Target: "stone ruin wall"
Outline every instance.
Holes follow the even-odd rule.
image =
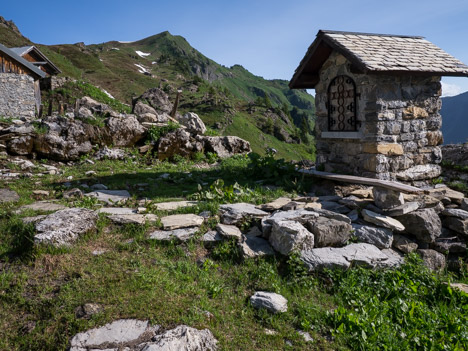
[[[35,109],[36,103],[34,89],[34,80],[31,76],[23,74],[4,73],[0,73],[0,117],[14,117],[19,118],[21,117],[29,119],[34,118],[35,114]]]
[[[329,171],[375,178],[411,182],[431,179],[439,176],[441,171],[439,164],[442,158],[441,150],[439,146],[443,141],[440,129],[442,122],[439,112],[441,105],[440,95],[441,91],[440,77],[396,76],[378,74],[357,74],[350,72],[350,62],[340,54],[333,52],[320,70],[320,81],[316,86],[316,128],[317,164],[319,168]],[[345,139],[346,132],[337,132],[338,138],[323,138],[320,134],[328,129],[327,90],[332,79],[339,75],[347,75],[353,79],[356,85],[357,103],[357,118],[362,124],[352,139]]]

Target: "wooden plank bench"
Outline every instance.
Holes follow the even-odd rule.
[[[361,184],[368,185],[390,189],[396,191],[407,193],[414,193],[416,194],[423,193],[423,190],[419,189],[419,188],[394,181],[390,181],[371,178],[348,175],[344,175],[314,170],[316,169],[302,169],[298,171],[303,174],[317,177],[336,181]]]

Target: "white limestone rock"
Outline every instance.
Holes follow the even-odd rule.
[[[42,220],[36,223],[35,227],[37,232],[34,238],[35,243],[40,244],[42,243],[49,244],[56,246],[68,245],[75,241],[80,235],[96,228],[96,223],[98,216],[96,212],[88,209],[80,208],[73,208],[69,209],[60,210],[46,217]]]
[[[287,305],[288,301],[282,295],[274,293],[262,291],[258,291],[250,297],[250,301],[253,307],[258,308],[264,308],[273,313],[281,313],[286,312],[288,308]]]

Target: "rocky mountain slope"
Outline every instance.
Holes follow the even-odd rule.
[[[174,101],[177,90],[183,90],[180,105],[180,112],[197,112],[207,125],[224,135],[236,135],[250,141],[253,150],[262,154],[267,147],[273,147],[279,151],[280,156],[292,159],[313,158],[313,139],[310,135],[313,128],[314,108],[314,98],[304,90],[289,90],[286,80],[267,80],[254,75],[238,64],[229,68],[212,61],[195,49],[181,36],[174,36],[167,31],[135,42],[124,42],[112,41],[100,44],[86,45],[82,43],[46,46],[37,45],[62,71],[62,75],[78,81],[85,81],[106,91],[114,98],[130,105],[133,97],[138,96],[148,89],[156,87],[163,88]],[[2,18],[0,22],[0,42],[8,47],[32,44],[19,31],[12,21],[6,21]],[[52,98],[72,103],[76,99],[87,93],[73,82],[53,93]]]
[[[444,144],[463,143],[468,142],[468,91],[459,95],[451,97],[446,97],[442,99],[442,105],[441,114],[443,117],[442,131],[444,136]]]

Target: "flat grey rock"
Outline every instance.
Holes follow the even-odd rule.
[[[93,190],[108,190],[108,187],[106,185],[102,184],[95,184],[90,187]]]
[[[361,242],[368,243],[374,245],[380,249],[390,248],[392,244],[393,240],[393,234],[391,230],[386,228],[361,225],[357,224],[353,224],[352,227],[354,230],[354,234],[360,243]]]
[[[242,240],[238,244],[241,253],[244,258],[252,258],[270,255],[274,255],[274,252],[269,243],[264,239],[259,237],[251,236],[243,236]]]
[[[106,348],[119,349],[137,343],[148,340],[149,341],[156,333],[160,326],[151,326],[148,321],[144,321],[131,319],[121,319],[105,325],[101,327],[96,328],[77,334],[72,338],[70,351],[102,350]]]
[[[162,225],[165,230],[171,230],[175,229],[191,227],[200,226],[204,222],[204,218],[200,216],[193,214],[180,214],[176,215],[173,215],[162,217],[161,220]]]
[[[456,217],[460,219],[464,220],[468,219],[468,211],[467,211],[460,209],[446,208],[448,209],[444,209],[441,213],[442,215],[450,217]]]
[[[269,215],[269,213],[258,209],[254,205],[246,203],[238,203],[234,204],[226,204],[220,206],[221,216],[221,222],[225,224],[235,224],[239,222],[245,218],[255,218],[259,219]]]
[[[288,255],[294,251],[298,251],[310,249],[314,248],[314,235],[300,223],[295,221],[281,220],[273,221],[273,226],[269,238],[269,242],[274,249],[284,255]]]
[[[214,351],[218,350],[217,345],[218,342],[210,330],[206,329],[200,330],[183,325],[167,331],[162,334],[155,336],[151,342],[139,345],[138,351],[206,351]]]
[[[126,201],[131,198],[131,197],[130,193],[126,190],[97,190],[99,191],[95,191],[88,193],[86,193],[85,196],[93,197],[100,201],[110,204],[118,204]]]
[[[392,217],[395,216],[400,216],[417,210],[420,206],[421,205],[417,202],[408,202],[401,205],[388,210],[385,210],[383,213],[384,215]]]
[[[322,209],[335,212],[337,213],[344,214],[349,213],[351,210],[346,206],[336,202],[330,201],[322,201],[324,202],[320,202]]]
[[[158,218],[156,215],[152,214],[110,214],[112,215],[108,215],[108,217],[113,223],[122,225],[125,224],[136,224],[143,225],[147,222],[153,223],[157,222]]]
[[[75,241],[80,235],[96,228],[96,223],[98,216],[96,212],[88,209],[80,208],[73,208],[69,209],[60,210],[46,217],[42,220],[36,223],[36,234],[34,238],[35,243],[41,243],[50,244],[56,246],[68,245]]]
[[[270,292],[261,291],[257,291],[255,294],[250,297],[250,301],[253,307],[261,309],[262,308],[266,309],[271,312],[274,313],[286,312],[288,308],[287,305],[288,301],[282,295]]]
[[[172,230],[156,230],[150,234],[150,239],[153,239],[163,241],[172,241],[170,240],[186,241],[192,238],[196,233],[199,229],[199,227],[193,227],[191,228],[184,228]]]
[[[234,238],[239,239],[242,237],[242,233],[235,225],[218,224],[216,227],[217,232],[222,236],[226,238]]]
[[[18,210],[18,212],[22,212],[25,210],[41,211],[46,212],[56,211],[66,209],[67,207],[61,204],[49,201],[40,201],[27,205],[21,206]]]
[[[328,247],[322,248],[317,248],[301,252],[301,259],[311,272],[312,271],[327,269],[334,269],[339,268],[344,269],[348,268],[352,265],[362,265],[373,268],[380,267],[395,267],[395,262],[394,257],[389,257],[375,246],[367,243],[359,243],[357,244],[351,244],[341,248],[332,248]]]
[[[201,241],[207,246],[211,246],[223,241],[224,239],[217,231],[213,230],[207,232],[202,236]]]
[[[460,234],[467,235],[468,235],[468,219],[464,220],[456,217],[446,217],[443,222],[444,226]]]
[[[8,189],[0,189],[0,203],[12,202],[16,202],[19,201],[20,197],[19,196],[15,191]]]
[[[137,213],[137,211],[136,210],[131,208],[111,207],[103,207],[96,211],[99,213],[107,214],[112,215],[129,215]]]
[[[183,208],[195,206],[199,203],[196,201],[174,201],[170,202],[166,202],[156,203],[153,204],[156,210],[165,211],[173,211],[182,208]]]
[[[281,209],[284,206],[291,202],[291,199],[286,197],[281,197],[271,202],[258,206],[256,207],[264,211],[269,211],[269,212]]]
[[[373,212],[366,209],[363,209],[361,213],[365,221],[372,223],[378,226],[385,227],[394,230],[398,231],[402,231],[405,230],[405,226],[399,221],[393,218]]]
[[[348,211],[346,215],[325,209],[320,209],[316,208],[318,209],[311,209],[318,214],[322,217],[324,217],[335,220],[344,222],[350,224],[351,222],[350,217],[349,219],[348,214],[352,212]]]

